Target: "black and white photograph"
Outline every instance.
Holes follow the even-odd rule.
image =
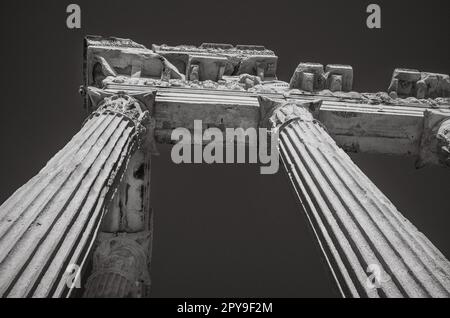
[[[0,298],[134,298],[169,315],[192,313],[202,316],[250,313],[280,314],[289,307],[295,312],[302,299],[365,298],[450,298],[450,1],[364,0],[209,0],[92,0],[0,1],[1,24],[0,207]]]

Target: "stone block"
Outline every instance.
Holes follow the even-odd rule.
[[[329,88],[332,92],[341,91],[342,91],[343,85],[343,75],[331,75],[330,78],[329,83]]]
[[[342,89],[340,90],[348,92],[352,90],[353,82],[353,69],[351,66],[347,65],[330,64],[326,66],[325,72],[330,74],[331,75],[330,79],[333,75],[340,75],[342,78]],[[331,88],[329,89],[333,91]]]
[[[393,92],[397,93],[399,80],[395,78],[394,77],[391,81],[390,85],[388,89],[389,94],[390,93]]]
[[[404,97],[411,97],[414,92],[413,88],[415,87],[415,84],[416,83],[407,81],[399,80],[398,85],[397,92],[399,96]]]
[[[400,81],[410,82],[414,82],[414,83],[421,79],[421,74],[418,70],[412,69],[408,69],[398,68],[394,70],[393,77],[394,78],[398,79]]]
[[[302,72],[301,75],[301,84],[300,89],[311,92],[314,91],[314,82],[315,74],[307,72]]]
[[[440,88],[442,92],[442,97],[450,97],[450,77],[448,75],[441,81],[440,86]]]
[[[437,96],[439,92],[438,91],[438,87],[439,81],[437,75],[432,73],[422,73],[422,78],[420,82],[422,82],[426,85],[427,89],[428,96]]]
[[[290,84],[290,89],[302,89],[303,85],[302,83],[303,79],[310,80],[310,75],[304,76],[302,75],[305,73],[313,74],[313,90],[317,90],[321,89],[320,87],[323,80],[321,77],[324,73],[324,69],[322,64],[316,63],[300,63],[296,69],[291,79]],[[307,88],[310,84],[306,84]]]
[[[188,79],[191,81],[199,81],[199,70],[200,66],[197,64],[191,64],[190,67],[188,75]]]
[[[238,75],[245,74],[255,75],[259,76],[263,76],[262,80],[266,78],[276,79],[276,73],[278,57],[274,56],[254,55],[253,56],[249,56],[243,59],[240,64],[238,71]]]
[[[437,89],[439,98],[440,97],[450,97],[450,76],[446,74],[436,74],[438,79],[438,89]]]
[[[206,81],[206,80],[217,81],[221,79],[227,62],[227,58],[219,56],[205,56],[191,55],[188,62],[187,73],[186,75],[189,80],[193,80]],[[191,74],[192,74],[195,79],[191,79]],[[198,65],[198,69],[192,65]]]
[[[393,75],[390,87],[387,92],[396,91],[400,97],[410,97],[414,96],[420,99],[427,98],[447,97],[450,96],[450,79],[449,75],[436,73],[424,72],[419,72],[418,70],[410,69],[395,69]]]
[[[158,53],[164,57],[172,64],[177,68],[180,73],[185,74],[186,74],[186,69],[188,62],[189,58],[189,54],[174,52],[166,52],[162,51],[161,53]]]
[[[427,95],[427,85],[424,80],[421,80],[416,83],[416,98],[419,99],[424,99]]]

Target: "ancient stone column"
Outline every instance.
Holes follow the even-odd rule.
[[[261,97],[262,125],[279,133],[279,151],[286,171],[291,181],[293,188],[308,219],[342,295],[349,297],[450,297],[450,263],[427,238],[410,223],[352,161],[346,153],[338,147],[317,118],[321,101],[307,103],[276,101]]]
[[[138,147],[147,130],[146,125],[149,119],[149,112],[135,98],[122,94],[117,94],[105,98],[87,120],[82,128],[64,148],[58,152],[38,174],[13,194],[0,208],[0,297],[64,297],[71,293],[76,284],[69,283],[66,273],[67,268],[76,269],[76,282],[84,268],[107,206],[127,167],[129,159]]]
[[[150,202],[151,156],[157,151],[147,140],[134,154],[130,160],[121,182],[108,206],[108,211],[103,220],[100,233],[97,238],[93,261],[93,269],[87,281],[84,292],[83,297],[90,298],[134,298],[149,297],[151,284],[149,271],[151,262],[153,230],[153,213]]]

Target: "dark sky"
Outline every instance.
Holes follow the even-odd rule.
[[[25,1],[0,1],[1,23],[1,63],[2,110],[0,130],[0,203],[42,168],[48,159],[67,143],[80,127],[84,117],[78,88],[82,81],[82,39],[85,34],[111,35],[130,38],[149,47],[153,44],[200,44],[204,42],[219,42],[237,44],[261,44],[275,51],[279,58],[278,78],[288,81],[296,65],[301,61],[352,64],[355,75],[354,89],[360,91],[386,90],[394,67],[407,67],[446,73],[450,72],[449,1],[365,1],[358,0],[326,1],[249,1],[132,1]],[[174,166],[168,158],[169,147],[162,147],[162,156],[153,160],[153,205],[156,215],[156,226],[153,271],[153,296],[332,296],[336,295],[303,216],[298,209],[283,173],[267,177],[260,176],[255,166]],[[446,256],[450,257],[448,227],[450,216],[450,170],[437,167],[415,171],[412,159],[359,154],[353,156],[357,163],[391,199],[403,213],[437,245]],[[365,7],[372,2],[380,4],[382,9],[382,30],[368,30],[365,25]],[[82,30],[68,30],[65,25],[67,4],[78,3],[82,10]]]

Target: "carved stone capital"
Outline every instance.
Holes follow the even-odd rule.
[[[143,108],[139,101],[131,96],[124,93],[119,93],[104,98],[102,102],[99,105],[97,109],[93,114],[106,113],[115,113],[126,117],[136,125],[140,125],[144,123],[148,118],[150,116],[148,111]]]
[[[420,168],[428,164],[442,164],[450,167],[450,110],[444,109],[427,109],[424,113],[424,124],[419,153],[419,157],[416,163],[416,167]]]
[[[141,148],[145,148],[153,154],[157,155],[158,153],[154,137],[155,121],[152,116],[154,108],[156,96],[156,90],[148,92],[133,94],[128,94],[121,92],[114,94],[95,87],[88,87],[87,92],[91,101],[94,110],[91,114],[88,119],[103,113],[115,113],[128,119],[136,126],[136,132],[138,133],[140,142],[139,144]]]
[[[115,94],[95,87],[89,86],[86,90],[91,102],[91,108],[93,111],[98,110],[100,106],[104,106],[106,102],[117,104],[115,100],[121,97],[123,100],[118,102],[125,104],[130,104],[138,102],[141,111],[149,111],[150,115],[154,114],[153,113],[157,90],[151,90],[146,92],[138,93],[130,93],[120,92]],[[112,96],[118,96],[112,100],[111,98]]]
[[[150,285],[148,271],[149,234],[147,237],[136,238],[126,235],[115,236],[104,239],[97,248],[93,256],[93,271],[87,282],[84,297],[89,298],[138,298],[146,295],[145,285]]]
[[[258,96],[261,117],[260,126],[268,128],[281,130],[285,126],[294,120],[303,121],[315,122],[319,123],[318,118],[322,100],[315,100],[302,102],[294,100],[275,100],[262,96]]]

